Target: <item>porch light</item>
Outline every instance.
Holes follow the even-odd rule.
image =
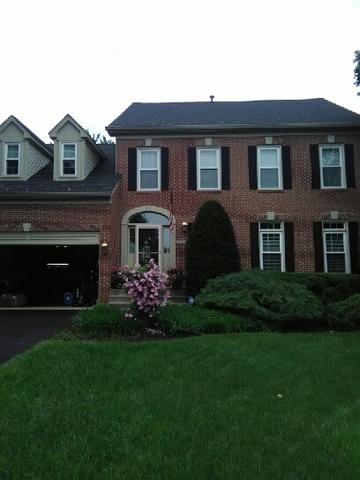
[[[106,253],[106,252],[108,248],[108,244],[106,240],[104,239],[100,245],[102,253]]]
[[[183,233],[187,233],[188,231],[188,224],[187,222],[183,222],[182,221],[181,230]]]

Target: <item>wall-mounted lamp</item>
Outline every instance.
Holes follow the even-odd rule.
[[[183,222],[182,221],[181,230],[183,233],[187,233],[188,231],[188,224],[187,222]]]
[[[108,248],[108,244],[106,240],[103,240],[103,241],[100,246],[103,253],[107,253],[106,252]]]

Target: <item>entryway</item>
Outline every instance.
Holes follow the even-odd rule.
[[[176,251],[175,232],[170,232],[169,217],[169,212],[158,207],[150,206],[146,206],[129,211],[124,217],[122,225],[121,236],[122,240],[121,265],[135,266],[136,264],[145,265],[152,257],[163,271],[174,268],[176,264]]]

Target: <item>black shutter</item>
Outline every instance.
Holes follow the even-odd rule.
[[[162,149],[161,147],[161,190],[168,190],[169,180],[169,150],[167,147],[163,147]]]
[[[260,266],[260,261],[259,254],[260,256],[259,247],[259,227],[258,223],[251,223],[250,226],[250,235],[251,257],[251,268],[259,268]]]
[[[351,269],[351,273],[359,273],[359,248],[358,250],[359,238],[358,234],[359,230],[358,222],[349,222],[349,241],[350,253]]]
[[[249,179],[249,188],[251,189],[255,189],[255,191],[258,187],[257,182],[257,147],[255,146],[248,146],[248,157]]]
[[[136,191],[137,189],[137,149],[135,148],[129,148],[128,151],[128,190],[131,191]]]
[[[221,168],[222,176],[221,174],[222,180],[222,190],[230,190],[230,156],[229,147],[222,147],[221,150]]]
[[[355,188],[356,186],[355,175],[354,152],[354,145],[352,144],[345,144],[344,148],[345,150],[345,162],[346,178],[347,188]]]
[[[188,149],[188,189],[191,190],[196,190],[197,188],[197,179],[196,152],[196,148],[192,147]]]
[[[317,145],[310,145],[310,157],[311,161],[312,181],[312,188],[315,189],[320,189],[320,175],[319,146]]]
[[[283,185],[283,189],[292,189],[292,178],[291,157],[291,150],[290,146],[282,146],[282,165]]]
[[[323,246],[323,229],[322,222],[314,222],[313,225],[314,252],[315,258],[315,272],[324,272],[324,260],[323,253],[324,255]]]
[[[291,272],[295,271],[295,263],[294,240],[294,226],[292,222],[285,222],[284,226],[285,240],[285,270]]]

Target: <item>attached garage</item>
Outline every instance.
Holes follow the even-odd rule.
[[[16,232],[16,233],[0,233],[0,306],[15,306],[19,305],[36,306],[87,305],[95,303],[98,297],[99,255],[100,234],[96,232]]]

